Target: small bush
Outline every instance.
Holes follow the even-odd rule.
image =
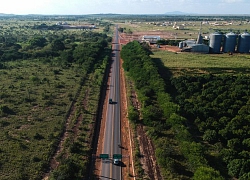
[[[4,115],[5,114],[14,114],[13,110],[12,110],[6,105],[1,105],[0,108],[0,114]]]

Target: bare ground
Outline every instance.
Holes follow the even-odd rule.
[[[134,146],[131,137],[133,132],[131,130],[128,118],[128,111],[127,106],[128,108],[127,100],[127,96],[125,78],[124,71],[122,67],[122,61],[121,59],[120,66],[120,80],[121,104],[121,135],[122,149],[122,154],[124,158],[122,159],[123,163],[127,166],[122,169],[122,177],[124,177],[124,179],[133,179],[135,176],[133,158],[133,152]]]
[[[159,165],[158,167],[155,155],[155,149],[153,144],[149,137],[147,136],[143,125],[139,123],[136,126],[135,138],[137,138],[139,146],[140,153],[141,159],[140,157],[140,162],[144,171],[145,175],[148,179],[161,180],[163,179],[161,175]],[[131,90],[131,95],[130,100],[134,108],[137,109],[140,113],[141,106],[136,93],[134,89],[134,87],[133,83],[129,83],[129,87]],[[135,140],[132,141],[135,142]]]
[[[155,155],[155,151],[154,146],[152,142],[147,136],[145,133],[144,128],[141,124],[139,124],[136,129],[137,129],[138,138],[140,146],[140,152],[142,157],[141,159],[141,163],[146,173],[150,180],[151,179],[158,180],[162,180],[161,173],[160,175],[160,170],[157,164]]]
[[[120,39],[120,43],[123,44],[127,44],[129,42],[136,40],[141,40],[144,35],[152,35],[159,36],[164,39],[175,39],[176,35],[172,33],[163,31],[144,31],[140,32],[133,32],[132,34],[122,33],[119,34]]]

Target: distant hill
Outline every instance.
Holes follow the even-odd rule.
[[[191,13],[187,13],[179,11],[174,11],[172,12],[167,12],[164,14],[171,15],[186,15]]]
[[[0,16],[14,16],[14,14],[10,14],[0,13]]]

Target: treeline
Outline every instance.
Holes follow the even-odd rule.
[[[108,42],[111,42],[111,38],[104,34],[92,32],[82,32],[81,36],[77,36],[69,34],[60,35],[56,36],[52,36],[45,37],[40,35],[36,35],[25,42],[20,43],[12,42],[4,42],[0,43],[0,63],[21,59],[26,59],[43,58],[46,62],[48,59],[57,58],[62,64],[66,64],[74,62],[78,62],[80,64],[88,58],[92,58],[95,59],[100,52],[99,51],[104,47],[106,47]],[[78,45],[75,43],[77,42],[81,43]]]
[[[89,164],[89,157],[91,156],[90,145],[92,140],[87,133],[91,131],[86,123],[90,123],[87,120],[88,115],[87,111],[95,113],[97,109],[97,103],[95,107],[84,107],[87,109],[83,109],[83,107],[78,104],[74,113],[75,117],[75,122],[80,116],[80,114],[84,114],[85,118],[82,123],[79,127],[80,133],[77,138],[73,141],[75,134],[70,134],[64,145],[64,149],[60,155],[57,158],[59,162],[59,166],[52,173],[50,179],[80,179],[84,178],[87,173],[88,168]],[[106,34],[87,32],[82,34],[84,37],[85,41],[75,46],[72,46],[72,49],[67,50],[63,53],[57,57],[60,64],[66,64],[68,67],[68,63],[75,63],[79,66],[86,70],[85,79],[87,74],[95,72],[92,80],[96,83],[92,83],[91,87],[93,87],[92,91],[98,96],[100,89],[100,85],[102,84],[103,76],[105,70],[109,59],[110,50],[106,51],[108,43]],[[72,129],[67,131],[73,131],[74,125],[73,123]],[[80,98],[87,98],[82,96],[81,94]],[[80,103],[81,99],[76,102]],[[91,97],[92,99],[97,98],[95,97]],[[59,46],[54,47],[61,47],[59,43]],[[86,78],[84,83],[86,84]],[[94,117],[89,117],[90,119]],[[82,89],[83,93],[85,93]]]
[[[74,21],[78,22],[80,20],[92,21],[94,18],[95,22],[101,19],[106,19],[114,21],[121,20],[119,21],[124,21],[124,19],[127,19],[133,21],[151,22],[153,21],[157,22],[158,21],[201,21],[205,20],[209,21],[232,20],[248,20],[249,16],[245,15],[237,16],[239,15],[234,16],[234,15],[229,16],[219,15],[214,16],[214,15],[208,16],[210,15],[190,15],[166,14],[148,15],[142,14],[144,15],[136,15],[130,14],[132,15],[126,14],[128,15],[120,14],[103,14],[81,15],[67,15],[63,16],[53,15],[28,15],[22,16],[24,15],[17,15],[7,14],[4,16],[0,16],[1,21],[2,20],[10,20],[15,19],[20,21],[29,20],[34,21],[34,19],[41,21],[56,21],[60,18],[61,21]]]
[[[181,40],[177,40],[165,39],[160,39],[162,40],[158,40],[157,43],[157,44],[162,45],[166,45],[177,46],[180,44],[178,43],[182,41]]]
[[[209,21],[216,21],[239,20],[246,20],[246,21],[250,18],[247,16],[243,16],[245,15],[239,16],[227,16],[219,15],[215,16],[211,15],[212,16],[204,15],[177,15],[167,14],[147,15],[133,15],[109,14],[100,14],[94,16],[97,17],[108,19],[114,21],[121,20],[119,21],[124,21],[124,19],[126,19],[135,22],[157,22],[162,21],[160,22],[169,21],[174,21],[172,22],[179,21],[204,21],[202,20]]]
[[[184,117],[180,115],[182,113],[180,106],[173,102],[172,98],[166,91],[166,87],[165,83],[158,73],[158,69],[156,65],[151,59],[147,50],[137,42],[133,41],[124,46],[121,52],[121,56],[124,61],[123,67],[128,74],[133,80],[135,84],[140,102],[142,103],[142,107],[140,113],[132,107],[129,108],[129,119],[135,123],[143,123],[147,128],[147,134],[153,139],[156,149],[155,151],[158,162],[162,170],[162,174],[166,179],[179,178],[196,179],[194,180],[203,179],[216,179],[220,180],[223,179],[219,171],[216,170],[211,166],[206,157],[206,151],[202,143],[198,142],[192,135],[190,132],[189,121]],[[174,137],[174,140],[170,138],[171,132]],[[141,112],[142,118],[138,117]]]
[[[181,113],[188,121],[193,136],[197,138],[201,138],[200,141],[205,144],[210,143],[205,147],[209,147],[208,156],[216,157],[216,162],[210,162],[214,167],[219,169],[218,162],[223,165],[229,176],[238,178],[242,180],[246,180],[250,179],[250,175],[249,171],[250,165],[250,159],[249,161],[250,154],[249,150],[250,146],[250,129],[249,125],[250,121],[250,102],[249,98],[250,88],[250,80],[248,76],[240,75],[242,76],[233,76],[223,75],[219,76],[207,75],[192,77],[183,77],[173,78],[171,82],[176,91],[175,100],[180,106]]]
[[[62,152],[57,156],[57,161],[59,162],[59,166],[52,172],[49,179],[54,180],[61,179],[65,180],[70,179],[79,179],[88,178],[89,172],[91,170],[90,163],[91,165],[90,158],[92,154],[91,147],[93,129],[91,129],[91,123],[94,123],[95,119],[95,114],[90,114],[90,112],[95,113],[98,107],[96,101],[99,99],[101,86],[103,83],[103,76],[109,61],[108,57],[105,57],[102,62],[95,61],[95,66],[99,68],[94,69],[93,75],[89,81],[85,83],[85,87],[78,99],[78,102],[76,106],[73,115],[75,116],[74,123],[71,123],[72,129],[67,130],[69,135],[64,144],[64,148]],[[76,122],[80,120],[80,118],[84,118],[78,128],[78,136],[76,137],[77,133],[71,131],[75,131]],[[84,98],[89,104],[85,107],[79,103]],[[86,91],[91,91],[90,96],[88,97],[84,97]]]
[[[2,145],[0,149],[0,169],[1,179],[41,179],[44,173],[48,171],[50,159],[56,151],[62,135],[65,129],[65,123],[69,115],[73,103],[75,103],[74,110],[67,133],[71,139],[66,139],[62,153],[55,158],[60,165],[50,175],[50,179],[82,179],[86,176],[91,152],[92,128],[95,124],[93,116],[96,114],[100,90],[102,84],[104,73],[110,56],[111,50],[108,46],[112,39],[105,34],[92,32],[83,32],[79,35],[70,32],[66,33],[62,32],[47,36],[37,35],[33,36],[28,40],[20,43],[10,42],[4,42],[0,43],[0,69],[1,77],[8,77],[2,79],[0,98],[1,102],[0,111],[0,119],[1,139]],[[84,110],[82,103],[87,90],[90,91],[88,102]],[[76,131],[76,124],[82,114],[84,118],[78,126]]]
[[[62,26],[56,25],[48,25],[44,23],[43,23],[39,25],[35,25],[31,28],[33,29],[40,30],[61,30],[64,28]]]

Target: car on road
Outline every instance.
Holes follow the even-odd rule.
[[[113,164],[115,165],[119,165],[120,162],[119,159],[114,159]]]
[[[109,100],[109,104],[112,104],[113,102],[111,98]]]

